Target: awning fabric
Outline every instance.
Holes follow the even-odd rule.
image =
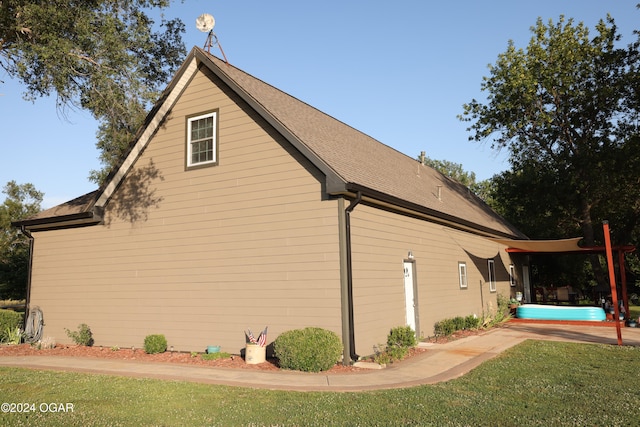
[[[552,253],[567,252],[578,252],[583,250],[583,248],[579,247],[578,242],[583,238],[579,237],[574,238],[555,240],[526,240],[504,239],[495,238],[490,240],[508,246],[508,249],[515,249],[520,252]]]
[[[580,253],[584,254],[591,253],[605,253],[605,246],[594,246],[582,247],[578,246],[578,242],[583,238],[577,236],[576,238],[549,240],[521,240],[509,239],[491,238],[490,240],[507,246],[506,251],[512,253]],[[632,245],[612,246],[613,251],[621,251],[626,253],[635,251],[637,249]]]

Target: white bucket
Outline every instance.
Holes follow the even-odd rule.
[[[245,362],[248,364],[258,364],[266,362],[266,347],[251,343],[247,343],[245,353]]]

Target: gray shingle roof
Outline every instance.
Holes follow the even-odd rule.
[[[202,54],[211,61],[210,67],[219,75],[223,73],[293,135],[347,183],[373,190],[413,206],[439,213],[445,216],[504,234],[523,237],[522,233],[493,211],[464,185],[446,177],[437,171],[357,130],[305,103],[201,50]]]
[[[184,64],[196,59],[218,76],[283,134],[315,164],[333,180],[327,187],[331,193],[352,193],[358,189],[373,198],[381,198],[427,214],[504,236],[523,237],[521,233],[492,210],[464,186],[444,176],[435,170],[328,115],[282,91],[200,49],[194,47]],[[62,212],[66,214],[82,212],[94,208],[92,203],[76,203],[72,201],[42,212],[30,220],[52,218]],[[188,67],[183,66],[167,89],[166,94]]]

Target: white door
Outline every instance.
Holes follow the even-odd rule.
[[[406,318],[406,324],[412,328],[412,330],[417,332],[416,326],[416,310],[414,286],[414,263],[405,261],[404,264],[404,280],[405,296]]]

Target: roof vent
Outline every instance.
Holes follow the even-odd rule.
[[[426,155],[425,151],[421,151],[419,158],[419,160],[422,165],[426,165]]]
[[[437,191],[436,195],[438,200],[441,201],[442,201],[442,185],[437,185]]]

